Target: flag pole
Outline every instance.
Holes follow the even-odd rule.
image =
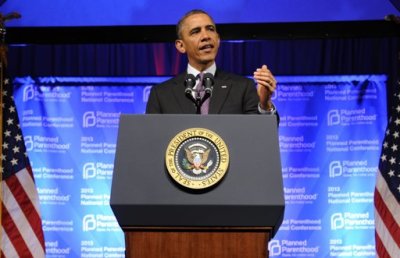
[[[6,58],[5,34],[5,28],[4,23],[3,16],[4,15],[0,14],[0,38],[1,36],[0,43],[0,146],[1,144],[0,149],[0,157],[3,157],[3,146],[2,148],[3,142],[3,82],[4,84],[3,72],[7,63]],[[3,178],[3,163],[1,158],[0,161],[0,178],[1,182],[0,187],[0,224],[0,244],[2,245],[3,244],[1,240],[2,238],[2,215],[3,209],[2,211],[3,195],[3,182],[2,184]],[[3,249],[2,246],[1,249]]]
[[[7,66],[7,46],[5,42],[5,36],[6,32],[5,23],[7,20],[16,19],[20,18],[22,16],[19,13],[13,12],[6,15],[0,14],[0,155],[1,158],[3,156],[3,120],[3,97],[5,70]],[[0,202],[0,245],[2,245],[2,225],[1,227],[2,221],[2,215],[3,209],[2,211],[3,193],[3,183],[2,185],[3,177],[3,164],[2,159],[0,159]]]

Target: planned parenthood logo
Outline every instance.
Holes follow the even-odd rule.
[[[96,124],[96,119],[95,112],[93,111],[88,111],[90,112],[85,112],[83,115],[83,127],[85,128],[90,127],[94,127]]]
[[[39,188],[38,186],[37,190],[39,194],[39,197],[41,205],[57,205],[61,206],[66,205],[70,202],[71,198],[71,194],[62,194],[58,187],[52,188]]]
[[[344,218],[342,213],[333,213],[331,217],[331,228],[332,230],[343,229],[345,225]]]
[[[316,245],[314,246],[310,245],[307,240],[271,240],[268,244],[269,256],[272,257],[280,256],[285,257],[317,257],[317,256],[321,247]]]
[[[69,142],[67,143],[62,142],[62,140],[59,136],[53,137],[48,137],[37,135],[26,135],[24,138],[26,148],[29,153],[29,151],[36,152],[44,152],[61,153],[65,153],[70,150],[71,145]]]
[[[374,219],[372,219],[369,213],[370,212],[361,213],[343,212],[345,213],[338,212],[340,213],[333,213],[331,216],[331,230],[359,230],[374,229]]]
[[[334,126],[338,125],[342,126],[359,125],[370,125],[376,122],[377,118],[377,114],[367,114],[367,112],[365,108],[361,108],[363,109],[340,109],[342,110],[335,109],[329,110],[327,114],[327,122],[328,126]]]
[[[271,240],[268,244],[269,256],[272,257],[281,255],[281,245],[279,240]]]
[[[96,179],[101,180],[112,179],[113,171],[113,164],[104,163],[100,162],[94,163],[96,162],[88,162],[83,165],[83,179]]]
[[[96,229],[96,219],[94,214],[91,214],[84,216],[83,221],[83,231],[92,231]]]
[[[378,169],[377,166],[369,166],[368,164],[368,160],[344,160],[340,161],[336,160],[335,161],[331,161],[329,165],[329,176],[330,178],[341,177],[373,177]]]
[[[83,179],[86,179],[95,178],[97,174],[96,169],[95,163],[91,162],[92,163],[85,163],[83,167]]]
[[[24,88],[23,93],[23,102],[26,102],[34,98],[35,94],[34,90],[34,86],[32,85],[28,85]]]
[[[282,84],[276,92],[275,90],[275,96],[271,96],[273,100],[282,101],[309,101],[314,98],[315,94],[315,90],[310,87],[305,87],[301,85],[286,85]]]
[[[339,125],[340,123],[340,117],[339,110],[335,110],[337,109],[333,110],[330,110],[327,115],[328,117],[327,116],[328,122],[328,126]]]
[[[152,86],[147,86],[143,88],[143,95],[142,99],[143,103],[147,103],[148,101],[149,96]]]
[[[305,139],[304,135],[295,136],[289,135],[280,135],[279,138],[279,143],[281,150],[281,152],[309,152],[315,149],[316,143],[315,141],[312,141]]]
[[[48,87],[44,86],[38,87],[31,84],[28,84],[23,90],[23,102],[26,102],[30,100],[44,101],[63,102],[68,101],[71,97],[71,92],[64,92],[61,87]]]
[[[331,161],[329,165],[329,176],[332,178],[341,176],[343,173],[343,171],[342,166],[340,161]]]
[[[318,197],[318,193],[310,193],[310,189],[306,189],[306,187],[299,187],[301,188],[295,187],[284,187],[284,193],[285,203],[288,204],[302,204],[300,205],[308,204],[312,204],[316,201]]]
[[[82,224],[82,228],[84,232],[96,231],[99,232],[104,232],[119,231],[120,229],[119,225],[115,217],[110,215],[90,214],[88,214],[83,217]]]
[[[92,111],[88,111],[83,114],[83,120],[82,124],[83,128],[97,127],[98,128],[117,128],[119,124],[119,122],[120,112],[112,112]]]

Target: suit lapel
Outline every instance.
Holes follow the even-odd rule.
[[[173,87],[173,94],[177,104],[180,112],[176,112],[178,113],[189,114],[194,114],[196,111],[194,104],[194,103],[185,96],[184,80],[186,74],[184,73],[178,76],[174,81],[175,85]],[[171,103],[175,102],[171,98]]]
[[[224,73],[217,71],[214,80],[214,85],[212,94],[212,98],[210,100],[209,109],[209,113],[212,114],[216,114],[220,113],[222,108],[231,89],[232,85],[232,84]]]

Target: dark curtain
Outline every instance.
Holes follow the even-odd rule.
[[[253,41],[249,40],[241,41],[222,41],[216,65],[223,70],[251,76],[255,68],[265,64],[277,75],[364,74],[385,74],[389,76],[388,85],[388,104],[391,105],[392,101],[391,97],[397,90],[397,81],[399,66],[399,37],[375,37],[371,38],[340,38],[263,40]],[[130,43],[128,44],[101,44],[13,45],[9,46],[9,70],[12,76],[136,76],[175,75],[185,70],[187,59],[175,50],[174,43]]]

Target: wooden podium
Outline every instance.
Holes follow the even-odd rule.
[[[118,135],[110,202],[111,207],[119,224],[125,233],[126,258],[251,258],[255,257],[260,258],[268,257],[267,242],[274,236],[282,222],[284,213],[284,199],[276,119],[272,116],[253,115],[121,115]],[[230,161],[227,173],[217,185],[204,191],[185,189],[176,184],[169,175],[165,163],[165,156],[168,145],[175,135],[189,128],[205,128],[217,133],[225,142],[229,150]],[[266,135],[255,138],[254,136]]]
[[[126,258],[157,258],[161,257],[166,258],[206,258],[257,258],[268,257],[268,252],[266,244],[269,240],[271,228],[258,228],[254,227],[246,228],[245,227],[239,228],[232,227],[222,228],[163,228],[137,228],[125,230],[126,254]]]

